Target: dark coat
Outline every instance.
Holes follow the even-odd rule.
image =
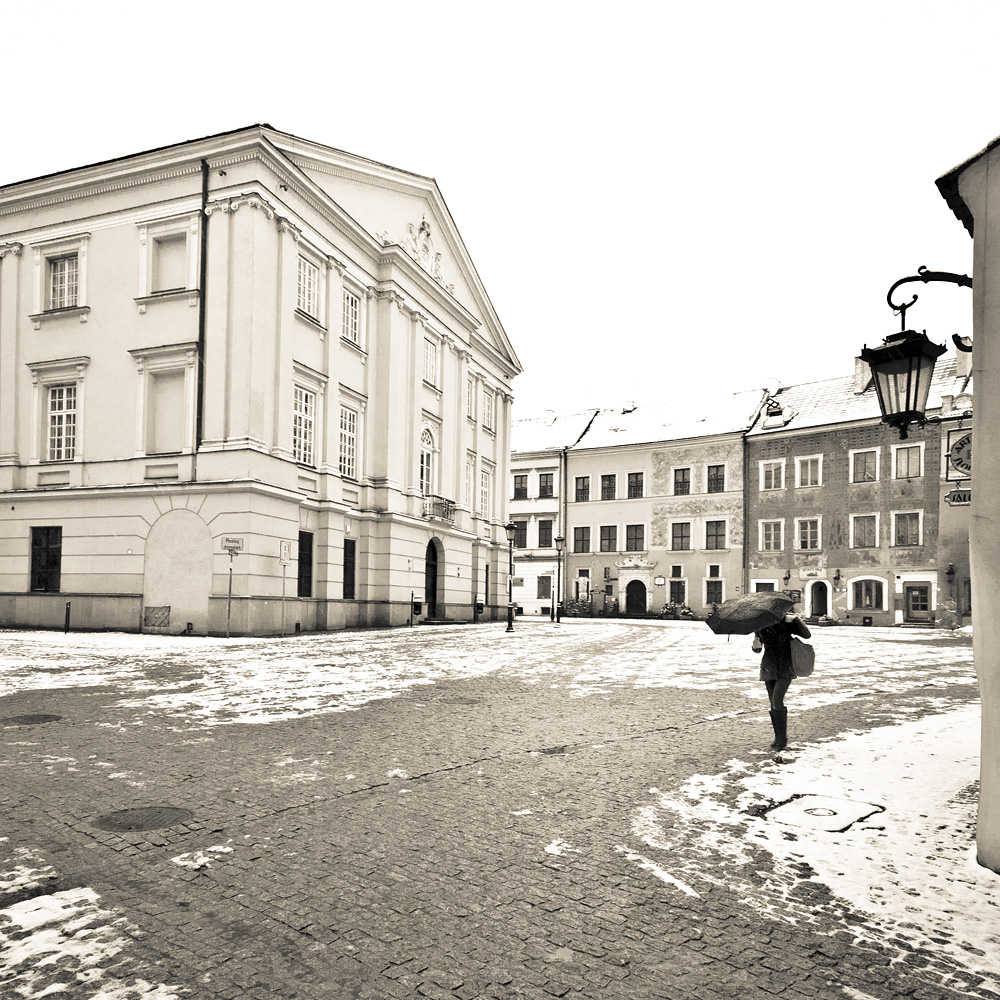
[[[764,647],[760,670],[760,680],[765,681],[787,678],[794,678],[790,647],[792,634],[797,635],[806,640],[812,635],[806,625],[796,616],[790,624],[783,620],[756,633]]]

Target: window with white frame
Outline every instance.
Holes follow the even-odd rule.
[[[644,524],[627,524],[625,527],[625,533],[626,551],[634,552],[645,550],[645,528]]]
[[[479,509],[481,516],[487,519],[491,518],[492,503],[491,505],[492,489],[492,475],[491,471],[485,470],[481,470],[480,475],[480,486]]]
[[[850,482],[855,483],[865,483],[879,481],[879,449],[859,449],[849,451],[850,475]]]
[[[495,430],[495,394],[493,390],[484,387],[482,391],[482,424],[487,430]]]
[[[798,488],[809,487],[817,487],[822,485],[822,455],[815,455],[811,456],[796,457],[796,484]]]
[[[475,382],[472,377],[467,378],[466,393],[466,413],[467,417],[474,420],[475,416]]]
[[[781,551],[783,547],[783,520],[761,520],[759,524],[759,550],[764,551]]]
[[[437,384],[438,352],[437,343],[425,337],[424,342],[424,352],[423,381],[435,387]]]
[[[197,345],[193,342],[165,346],[131,350],[130,353],[137,367],[138,383],[137,388],[136,455],[172,454],[190,452],[194,447]]]
[[[894,546],[918,546],[922,544],[922,511],[893,511],[892,516],[892,534]]]
[[[885,589],[883,580],[875,578],[863,578],[852,581],[851,587],[853,602],[852,609],[863,610],[885,610],[884,597]]]
[[[318,266],[306,257],[299,255],[298,260],[297,285],[297,297],[296,304],[298,309],[314,320],[319,320],[319,287],[320,271]]]
[[[879,517],[877,512],[867,514],[856,514],[851,516],[851,533],[850,544],[851,548],[874,548],[879,546]]]
[[[421,495],[426,496],[434,495],[434,438],[429,429],[424,428],[421,434],[420,443],[420,461],[419,476]]]
[[[53,462],[82,461],[83,396],[84,378],[89,358],[79,357],[51,362],[44,362],[30,365],[34,396],[32,416],[32,462],[48,461]]]
[[[355,345],[360,343],[360,297],[349,290],[345,288],[343,292],[342,317],[342,337]]]
[[[723,603],[724,599],[723,579],[709,579],[705,581],[705,605],[719,604]]]
[[[817,550],[821,548],[820,518],[795,518],[795,524],[797,549],[805,551],[812,550]]]
[[[70,310],[78,310],[82,313],[81,320],[85,320],[88,308],[87,293],[87,261],[90,233],[62,240],[33,245],[34,263],[33,308],[31,316],[37,329],[49,313],[56,314]]]
[[[780,490],[784,489],[784,477],[785,459],[777,460],[762,460],[759,464],[760,484],[760,491]]]
[[[170,293],[197,290],[198,284],[197,262],[198,258],[198,237],[200,222],[198,214],[139,225],[139,285],[137,302],[142,313],[155,297],[170,297]],[[193,298],[190,304],[195,304],[198,298]]]
[[[726,488],[726,468],[725,464],[713,464],[706,467],[706,492],[713,493],[725,492]]]
[[[714,549],[719,550],[727,548],[727,524],[726,520],[707,520],[705,523],[705,548],[710,550]]]
[[[911,445],[902,445],[892,446],[893,458],[893,479],[920,478],[923,474],[923,442]]]
[[[46,453],[46,461],[66,461],[74,459],[76,454],[77,396],[77,388],[75,383],[52,385],[48,387],[48,429]]]
[[[307,465],[314,465],[314,445],[316,410],[316,393],[300,385],[295,385],[293,392],[293,456],[295,461]]]
[[[341,405],[340,410],[339,443],[339,471],[341,476],[351,479],[357,479],[357,453],[358,411],[348,406]]]

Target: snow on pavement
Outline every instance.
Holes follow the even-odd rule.
[[[974,704],[939,715],[929,716],[818,744],[797,744],[765,766],[735,759],[724,774],[694,776],[676,793],[650,789],[649,800],[635,808],[632,833],[643,845],[640,867],[689,892],[707,884],[737,887],[746,905],[773,919],[838,928],[853,935],[924,948],[988,979],[983,987],[1000,992],[1000,877],[975,863],[974,832],[978,786],[980,706]],[[771,808],[799,797],[824,796],[845,806],[845,822],[876,805],[881,809],[840,832],[818,829],[807,814],[780,822]]]

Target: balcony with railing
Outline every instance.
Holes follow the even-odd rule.
[[[450,522],[455,522],[455,502],[440,496],[431,495],[423,497],[423,518],[428,519],[435,519]]]

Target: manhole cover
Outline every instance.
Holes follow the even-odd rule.
[[[884,806],[840,798],[811,795],[803,795],[771,810],[766,814],[768,818],[782,823],[819,830],[834,832],[845,831],[855,823],[872,815],[884,811]]]
[[[17,716],[7,717],[0,720],[6,726],[25,726],[36,725],[58,721],[63,717],[59,715],[49,714],[27,714]]]
[[[155,806],[140,808],[126,809],[99,817],[95,825],[100,829],[111,832],[128,832],[149,830],[176,825],[187,821],[193,818],[193,813],[186,809],[167,806]]]

